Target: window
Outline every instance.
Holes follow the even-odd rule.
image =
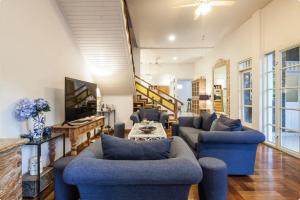
[[[300,58],[299,47],[294,47],[296,48],[289,49],[282,52],[282,63],[280,71],[281,79],[281,86],[280,90],[281,104],[280,112],[281,114],[280,126],[281,136],[281,146],[290,150],[297,152],[299,152],[300,148],[300,102],[299,98],[300,90]]]
[[[241,72],[241,117],[244,123],[252,124],[252,74],[251,69],[252,59],[248,59],[244,61],[241,61],[239,64],[239,68]]]

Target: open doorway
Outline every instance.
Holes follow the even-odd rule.
[[[176,98],[177,98],[184,103],[181,108],[181,112],[185,113],[186,112],[192,112],[187,110],[191,109],[188,107],[192,105],[189,105],[188,100],[192,98],[192,80],[186,79],[179,79],[177,80],[176,91]]]

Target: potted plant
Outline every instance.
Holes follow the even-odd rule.
[[[18,121],[27,121],[28,123],[29,118],[33,120],[32,127],[33,128],[28,130],[30,136],[34,139],[38,139],[42,138],[45,126],[45,120],[46,122],[45,116],[45,112],[49,112],[50,110],[49,102],[44,99],[40,98],[33,100],[31,100],[26,98],[21,100],[17,103],[15,110],[15,116]]]

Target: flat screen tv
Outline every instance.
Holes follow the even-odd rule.
[[[65,77],[65,122],[68,122],[76,120],[90,116],[95,115],[97,110],[97,93],[96,95],[97,86],[96,84]]]

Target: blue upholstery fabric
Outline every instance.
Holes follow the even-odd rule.
[[[159,122],[163,124],[164,125],[168,122],[169,116],[167,112],[162,112],[161,111],[160,116]]]
[[[160,112],[156,109],[151,109],[141,108],[139,112],[139,115],[141,120],[145,119],[151,121],[159,121],[160,117]]]
[[[215,119],[217,119],[217,115],[214,113],[210,114],[206,112],[204,112],[201,114],[202,122],[201,128],[206,131],[209,131],[212,124]]]
[[[179,124],[177,123],[173,123],[171,129],[172,127],[171,132],[172,130],[172,136],[179,136]]]
[[[193,122],[193,127],[197,129],[200,129],[201,127],[202,122],[202,118],[200,116],[198,117],[194,117]]]
[[[240,131],[206,131],[199,129],[193,128],[193,117],[179,117],[179,124],[175,124],[175,128],[172,129],[172,134],[177,135],[183,138],[189,145],[198,158],[205,157],[214,157],[223,160],[227,165],[229,175],[250,175],[254,173],[254,166],[255,162],[257,145],[265,141],[265,136],[261,133],[255,130],[245,127]],[[195,132],[198,136],[197,141],[195,141]]]
[[[76,185],[79,189],[81,200],[98,200],[100,197],[104,199],[124,200],[155,199],[169,200],[174,199],[187,199],[191,184],[196,184],[200,182],[202,178],[202,171],[196,159],[191,151],[182,139],[175,136],[171,142],[170,159],[158,160],[133,161],[127,160],[106,160],[102,159],[103,153],[95,149],[102,149],[101,142],[95,142],[76,157],[66,168],[64,172],[64,179],[67,183]]]
[[[256,156],[257,145],[265,140],[265,136],[261,133],[252,129],[244,128],[244,131],[224,132],[219,131],[213,132],[207,132],[203,131],[199,134],[197,152],[198,158],[207,157],[214,157],[222,160],[226,163],[228,170],[228,174],[233,175],[252,175],[254,172],[254,168]]]
[[[169,116],[167,112],[160,112],[159,110],[155,109],[151,109],[141,108],[140,111],[136,112],[133,113],[130,117],[130,118],[133,122],[134,123],[139,123],[144,119],[146,119],[150,121],[154,121],[162,123],[163,126],[165,127],[168,122],[168,120]]]
[[[130,121],[131,119],[135,125],[135,123],[140,123],[141,122],[138,112],[134,112],[130,117]]]
[[[78,200],[79,198],[79,194],[77,189],[75,185],[71,185],[64,182],[63,177],[63,172],[65,168],[74,158],[74,156],[70,156],[68,157],[64,157],[57,160],[54,164],[54,181],[55,199],[58,200]]]
[[[223,115],[221,115],[219,119],[219,121],[223,123],[225,125],[229,127],[230,127],[231,131],[241,131],[243,127],[240,119],[231,119]]]
[[[123,139],[112,136],[101,134],[102,145],[103,153],[103,159],[116,160],[157,160],[170,158],[169,157],[171,141],[168,139],[155,140],[153,141],[138,142],[131,140]]]
[[[221,160],[209,157],[207,157],[199,159],[199,163],[202,168],[203,172],[203,179],[199,185],[198,190],[199,188],[199,196],[201,200],[226,200],[227,198],[227,168],[225,163]]]
[[[178,118],[179,124],[179,126],[182,127],[193,127],[194,117],[180,117]]]
[[[125,123],[116,123],[114,126],[114,135],[115,137],[124,138],[125,134]]]
[[[199,133],[202,131],[199,129],[194,128],[190,127],[180,127],[179,129],[180,135],[188,144],[188,145],[194,149],[196,149],[197,148],[198,140]]]

